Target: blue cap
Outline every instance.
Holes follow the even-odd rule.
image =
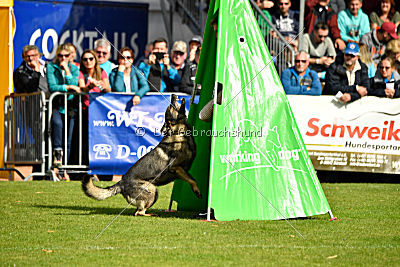
[[[349,54],[356,55],[356,56],[360,55],[360,52],[358,44],[350,42],[351,43],[348,43],[346,47],[344,52],[345,54]]]

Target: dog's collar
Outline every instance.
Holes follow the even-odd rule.
[[[187,136],[183,134],[177,134],[179,135],[165,136],[163,142],[164,143],[171,143],[186,142],[188,136]]]

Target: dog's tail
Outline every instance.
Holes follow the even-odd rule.
[[[122,189],[119,182],[115,184],[112,186],[106,188],[102,188],[95,185],[93,183],[91,176],[87,175],[83,178],[82,184],[82,188],[85,194],[89,197],[93,198],[97,200],[103,200],[105,199],[113,196],[120,193]]]

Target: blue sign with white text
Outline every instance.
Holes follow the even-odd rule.
[[[117,60],[118,50],[125,46],[130,47],[133,51],[136,58],[143,54],[147,42],[148,28],[148,4],[142,4],[112,1],[73,1],[69,0],[57,1],[22,1],[14,0],[14,10],[16,22],[16,31],[14,39],[14,68],[17,68],[22,62],[21,54],[23,46],[30,44],[38,46],[43,55],[43,59],[47,61],[52,60],[56,55],[56,50],[58,45],[69,42],[74,44],[77,48],[77,56],[79,57],[85,49],[93,49],[94,41],[104,36],[109,40],[113,47],[111,51],[111,60],[115,62]]]
[[[170,94],[156,95],[145,95],[141,100],[140,105],[132,106],[132,101],[133,95],[110,93],[103,94],[93,93],[88,95],[90,100],[89,109],[89,169],[92,174],[113,174],[122,175],[139,159],[156,146],[162,140],[161,129],[164,122],[165,112],[170,103]],[[190,102],[190,96],[186,95],[185,96],[179,95],[179,99],[186,98],[186,109],[188,113]]]

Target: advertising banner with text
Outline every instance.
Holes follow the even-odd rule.
[[[371,97],[365,97],[352,103],[344,104],[340,102],[333,96],[297,96],[289,95],[288,98],[308,151],[314,166],[318,170],[327,170],[390,173],[400,173],[400,99],[394,99]]]
[[[66,0],[54,1],[44,0],[40,1],[14,0],[14,9],[16,24],[16,30],[14,38],[14,68],[18,67],[22,61],[21,54],[23,46],[30,44],[38,46],[43,55],[43,60],[52,60],[56,55],[56,49],[58,45],[69,42],[76,46],[78,59],[85,49],[93,49],[94,41],[105,36],[116,49],[112,48],[111,55],[111,60],[116,62],[119,49],[125,46],[130,47],[134,52],[136,58],[143,54],[147,42],[148,22],[148,4],[142,3],[134,3],[114,1],[81,1]]]
[[[89,111],[89,170],[94,174],[111,174],[122,175],[138,160],[156,146],[162,140],[161,129],[164,122],[165,112],[170,103],[170,94],[156,95],[147,95],[142,98],[139,105],[132,106],[132,95],[111,93],[103,94],[92,93],[88,95],[90,100]],[[190,102],[190,96],[177,94],[179,99],[186,98],[186,109],[188,113]]]

